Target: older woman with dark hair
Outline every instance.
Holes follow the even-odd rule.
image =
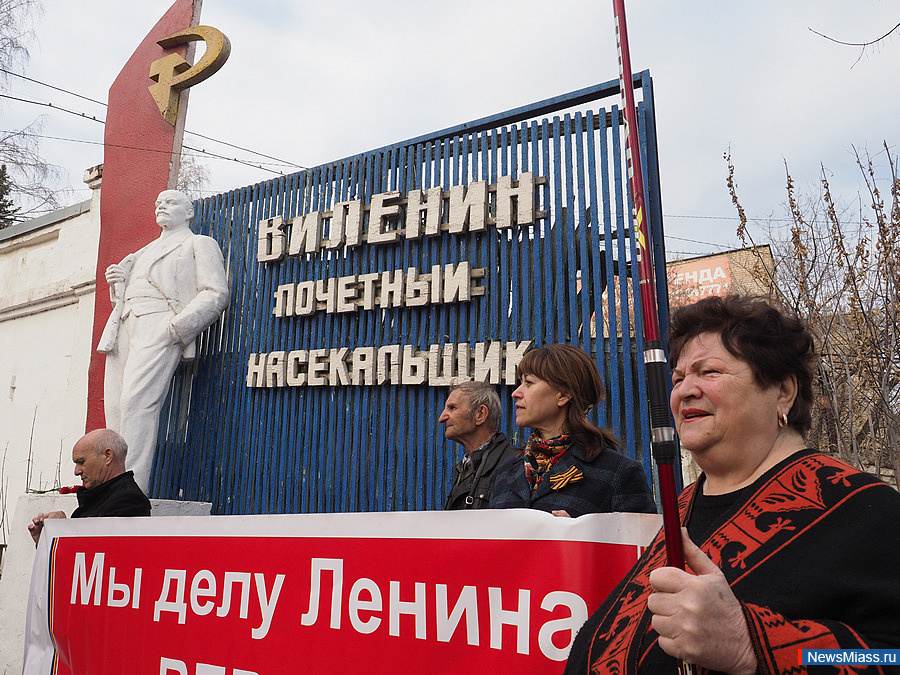
[[[669,357],[674,376],[670,404],[680,439],[704,473],[680,495],[679,506],[687,572],[667,566],[662,532],[580,631],[571,652],[565,673],[677,673],[676,659],[700,666],[701,672],[752,673],[807,672],[797,664],[799,649],[900,648],[900,492],[832,457],[806,448],[804,437],[810,425],[814,360],[813,339],[800,321],[756,297],[709,297],[675,312],[670,324]]]
[[[586,416],[603,397],[602,381],[596,365],[587,353],[570,345],[552,344],[526,352],[517,369],[520,385],[511,395],[515,402],[517,427],[532,427],[523,455],[497,469],[490,504],[491,508],[531,508],[551,512],[555,515],[575,517],[588,513],[623,511],[656,513],[656,507],[641,464],[617,452],[619,442],[609,430],[596,427]]]

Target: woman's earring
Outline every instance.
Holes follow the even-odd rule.
[[[783,413],[778,413],[778,425],[781,429],[788,427],[788,419],[787,414]]]

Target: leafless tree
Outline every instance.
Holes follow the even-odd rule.
[[[815,336],[820,357],[813,425],[809,442],[883,478],[890,479],[900,487],[900,416],[900,252],[900,179],[897,172],[897,158],[884,143],[889,177],[877,179],[874,161],[867,151],[854,151],[867,191],[850,206],[839,204],[832,194],[826,170],[822,168],[819,195],[800,195],[786,166],[789,228],[768,227],[773,258],[770,263],[757,266],[757,274],[768,283],[774,298],[806,320]],[[726,155],[729,190],[741,221],[737,232],[742,241],[756,245],[748,231],[746,215],[740,203],[730,155]]]
[[[184,193],[192,200],[196,200],[201,198],[209,180],[209,173],[207,168],[198,162],[195,155],[182,152],[176,188]]]
[[[59,168],[44,161],[39,152],[41,120],[37,119],[22,129],[0,131],[0,164],[6,164],[13,189],[11,195],[19,207],[18,217],[24,219],[58,207],[62,192],[53,188],[61,172]],[[28,46],[34,38],[31,28],[34,16],[42,11],[40,0],[0,0],[0,94],[8,92],[10,74],[21,72],[28,60]]]

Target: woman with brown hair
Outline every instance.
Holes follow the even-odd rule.
[[[642,467],[639,463],[617,452],[620,443],[609,430],[597,427],[586,416],[603,397],[603,385],[597,366],[587,353],[570,345],[552,344],[527,352],[516,370],[521,384],[512,394],[515,405],[517,426],[532,429],[523,454],[496,470],[490,508],[533,508],[564,516],[576,517],[588,513],[623,511],[656,513],[656,507]]]
[[[679,438],[704,473],[678,499],[687,571],[667,566],[665,541],[661,531],[634,566],[583,627],[574,642],[565,672],[570,675],[605,672],[654,675],[679,672],[676,659],[699,666],[702,673],[767,674],[808,672],[799,659],[802,650],[900,649],[900,494],[876,478],[806,446],[805,436],[810,426],[815,356],[812,336],[799,319],[756,297],[708,297],[674,312],[669,325],[669,359],[673,374],[670,404]],[[821,667],[823,672],[849,672],[855,668]]]

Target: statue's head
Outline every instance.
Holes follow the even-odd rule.
[[[175,190],[164,190],[158,195],[155,211],[157,224],[164,230],[174,230],[189,227],[194,211],[192,202],[183,192]]]

